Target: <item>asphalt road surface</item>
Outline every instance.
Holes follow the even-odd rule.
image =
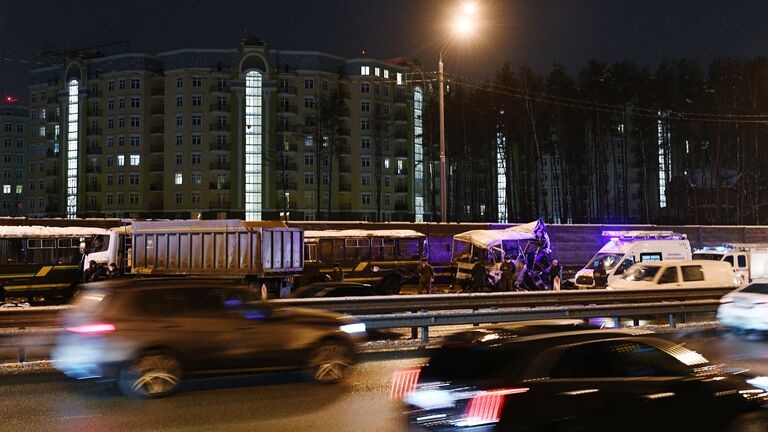
[[[389,379],[394,370],[419,364],[424,359],[400,354],[379,354],[368,357],[356,367],[345,384],[334,386],[315,385],[304,381],[300,374],[271,374],[231,378],[198,380],[185,384],[179,393],[161,400],[137,401],[125,399],[111,384],[71,381],[55,374],[12,377],[0,377],[0,431],[202,431],[215,430],[238,431],[306,431],[313,432],[336,431],[374,431],[390,432],[404,429],[397,406],[387,399]],[[664,336],[682,342],[714,361],[751,369],[760,374],[768,374],[768,338],[736,335],[717,329],[689,329]]]

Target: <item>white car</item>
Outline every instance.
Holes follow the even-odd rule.
[[[728,294],[721,298],[719,307],[717,313],[717,319],[722,326],[727,327],[748,330],[768,331],[768,283],[754,283],[738,289]]]
[[[729,263],[721,261],[695,260],[686,260],[684,261],[673,261],[647,262],[635,264],[630,267],[622,278],[609,283],[609,289],[667,288],[690,288],[723,287],[736,288],[740,285],[739,280]]]

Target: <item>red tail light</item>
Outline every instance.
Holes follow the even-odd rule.
[[[512,389],[502,389],[487,391],[478,394],[473,397],[468,404],[465,414],[466,420],[462,423],[468,425],[476,425],[497,422],[499,421],[506,395],[523,393],[527,392],[530,388],[514,388]]]
[[[66,330],[72,332],[80,334],[104,334],[114,332],[116,328],[113,324],[105,323],[96,323],[92,324],[89,324],[70,327],[67,327]]]
[[[734,301],[733,298],[723,297],[718,301],[722,304],[732,303]]]
[[[416,368],[412,369],[409,369],[397,371],[393,374],[389,396],[390,400],[400,400],[407,394],[413,391],[418,380],[421,370],[420,368]]]

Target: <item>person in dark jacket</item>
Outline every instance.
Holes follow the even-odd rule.
[[[594,285],[596,289],[603,289],[607,288],[607,273],[605,269],[605,265],[603,260],[599,260],[599,261],[596,267],[593,271]]]
[[[434,280],[435,273],[433,268],[428,262],[427,258],[423,258],[418,268],[419,280],[419,294],[431,294],[431,285]]]
[[[336,263],[333,270],[330,275],[330,281],[336,282],[340,282],[344,280],[344,272],[342,268],[340,263]]]
[[[516,278],[516,266],[514,262],[512,262],[510,255],[505,255],[504,262],[500,265],[501,276],[500,287],[500,291],[514,291],[514,285]]]
[[[481,292],[485,290],[486,286],[487,275],[485,267],[480,263],[476,263],[472,269],[471,278],[471,283],[469,289],[470,292]]]
[[[93,277],[95,273],[96,273],[98,269],[97,264],[95,260],[91,260],[89,263],[89,267],[84,271],[83,278],[83,282],[87,283],[92,282]]]

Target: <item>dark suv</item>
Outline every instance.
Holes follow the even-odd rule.
[[[459,333],[450,337],[434,353],[424,367],[396,372],[393,380],[390,397],[403,400],[411,431],[566,431],[570,432],[613,431],[717,431],[740,432],[768,430],[765,406],[767,393],[764,379],[752,379],[711,364],[698,353],[654,336],[631,330],[571,330],[533,325],[487,328]]]
[[[64,315],[65,331],[60,337],[53,353],[54,365],[66,375],[77,379],[94,378],[118,381],[120,389],[128,396],[148,398],[167,395],[177,387],[182,377],[201,375],[238,373],[256,371],[302,369],[309,371],[313,379],[324,384],[340,381],[354,360],[354,341],[365,334],[365,325],[338,314],[313,309],[277,308],[259,300],[259,294],[241,284],[218,280],[161,278],[152,279],[115,280],[84,285],[78,292],[74,307]]]

